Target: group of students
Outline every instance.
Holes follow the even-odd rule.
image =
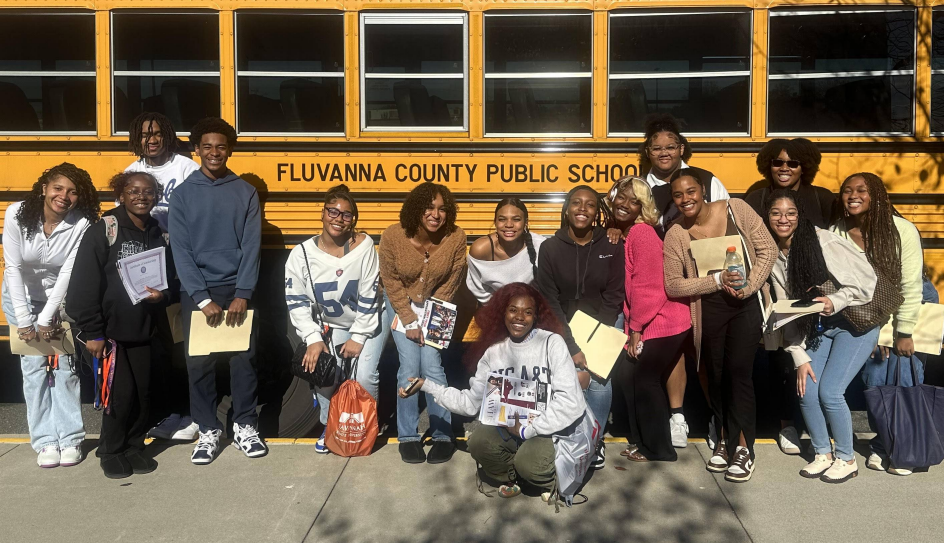
[[[490,372],[550,384],[551,395],[545,412],[528,424],[505,428],[481,425],[469,435],[468,450],[502,497],[517,496],[523,483],[551,492],[555,478],[553,435],[576,425],[588,409],[603,432],[609,419],[615,386],[626,405],[629,446],[620,454],[634,462],[673,461],[689,439],[683,404],[688,370],[696,370],[711,409],[708,469],[733,482],[747,482],[753,473],[756,414],[753,368],[758,349],[768,349],[782,414],[779,444],[786,454],[800,454],[799,417],[811,436],[814,459],[799,474],[837,484],[856,476],[851,416],[842,394],[861,369],[867,385],[886,384],[890,366],[911,378],[910,362],[922,376],[911,338],[922,299],[937,301],[933,287],[922,286],[923,264],[919,231],[896,212],[880,179],[872,173],[853,173],[841,185],[839,195],[812,185],[821,157],[814,144],[804,139],[768,141],[756,158],[762,178],[742,200],[730,197],[722,182],[710,172],[686,165],[692,150],[674,118],[658,116],[649,119],[639,153],[642,177],[621,177],[603,196],[586,184],[574,187],[563,201],[560,229],[548,239],[529,231],[527,206],[517,198],[502,199],[495,208],[494,232],[478,239],[466,251],[467,235],[457,224],[457,202],[445,185],[419,183],[405,199],[398,221],[383,232],[377,251],[370,236],[357,231],[358,211],[354,196],[343,184],[326,191],[320,233],[293,248],[285,267],[285,302],[296,334],[306,347],[302,365],[313,371],[321,354],[333,346],[343,358],[357,358],[355,379],[376,399],[379,394],[379,359],[390,334],[399,353],[397,427],[401,459],[408,463],[446,463],[456,450],[450,415],[477,416]],[[145,114],[132,125],[131,145],[141,159],[111,181],[119,205],[98,222],[98,200],[88,174],[66,163],[44,173],[25,202],[9,207],[3,237],[7,267],[3,284],[3,310],[23,340],[56,338],[63,306],[87,352],[98,358],[116,356],[115,378],[98,453],[106,476],[117,477],[154,470],[155,462],[142,453],[148,417],[150,363],[174,350],[172,341],[160,341],[163,303],[179,300],[186,330],[191,312],[201,309],[210,325],[235,325],[243,320],[258,276],[260,216],[256,190],[225,167],[237,136],[225,121],[207,118],[190,131],[201,166],[177,154],[173,127],[161,115]],[[64,355],[55,360],[22,356],[31,440],[41,466],[72,465],[81,460],[82,430],[75,359]],[[222,428],[216,414],[215,357],[186,356],[190,410],[182,401],[151,435],[198,440],[191,460],[204,465],[217,456]],[[469,389],[448,386],[441,351],[425,344],[419,318],[428,299],[453,301],[464,279],[479,306],[475,312],[479,338],[465,350]],[[116,259],[164,244],[167,232],[180,292],[153,292],[146,302],[132,306],[115,271]],[[230,356],[235,446],[251,458],[268,452],[256,430],[255,333],[249,351]],[[602,323],[620,328],[630,337],[610,376],[593,374],[568,324],[578,310]],[[737,235],[746,261],[745,276],[734,270],[699,275],[690,249],[693,241]],[[774,331],[766,327],[765,310],[773,300],[805,298],[824,304],[824,310]],[[907,476],[915,466],[891,466],[876,439],[867,467]],[[419,428],[419,391],[425,392],[432,446],[426,451]],[[879,327],[891,318],[896,342],[892,351],[876,350]],[[313,391],[326,424],[331,389]],[[605,449],[600,446],[591,467],[603,467]],[[323,433],[314,450],[327,454]],[[390,331],[397,320],[404,331]]]

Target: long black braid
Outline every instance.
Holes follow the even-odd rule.
[[[566,214],[572,195],[581,190],[586,190],[595,195],[597,206],[597,214],[592,224],[594,226],[604,227],[614,221],[609,208],[605,203],[600,195],[595,189],[588,185],[578,185],[569,191],[562,204],[561,219],[561,228],[565,228],[570,225],[567,220]]]
[[[100,214],[100,204],[97,193],[90,176],[86,171],[70,163],[65,162],[45,171],[33,185],[31,191],[18,210],[15,217],[27,240],[32,240],[39,231],[45,219],[43,188],[56,177],[63,176],[70,180],[76,186],[77,201],[73,210],[91,222],[97,222]]]
[[[164,150],[169,153],[176,153],[182,146],[170,119],[162,114],[154,112],[144,112],[135,117],[132,121],[129,128],[129,150],[138,157],[144,157],[146,153],[142,142],[146,133],[143,128],[145,123],[150,123],[148,133],[154,132],[155,128],[159,129]]]
[[[495,210],[496,217],[500,209],[506,205],[510,205],[520,210],[523,215],[526,225],[528,221],[528,210],[524,203],[517,197],[509,197],[500,200]],[[530,231],[526,226],[523,233],[525,245],[527,249],[529,257],[533,270],[533,275],[537,277],[537,266],[536,264],[537,254]]]
[[[769,213],[778,200],[786,199],[792,202],[798,211],[797,226],[790,243],[787,271],[788,294],[793,298],[803,298],[810,288],[816,287],[826,282],[829,278],[829,274],[816,229],[802,203],[796,196],[797,192],[789,189],[778,189],[771,192],[765,202],[765,222],[776,240],[776,233],[770,228]],[[807,315],[797,320],[796,325],[801,334],[807,339],[807,348],[815,348],[819,342],[819,336],[816,330],[817,315]]]

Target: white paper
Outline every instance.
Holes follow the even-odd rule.
[[[166,270],[166,256],[164,247],[159,247],[120,259],[117,263],[117,268],[124,287],[134,305],[145,299],[151,294],[146,290],[146,286],[159,291],[168,289],[168,280]]]
[[[507,376],[500,372],[491,372],[488,376],[480,411],[479,420],[485,425],[511,427],[519,420],[523,426],[530,425],[532,421],[546,410],[548,399],[550,395],[550,386],[544,383]]]
[[[772,330],[776,330],[795,320],[804,316],[822,312],[825,305],[821,302],[816,303],[808,307],[793,307],[791,304],[798,300],[781,300],[772,305],[772,311],[770,317]]]

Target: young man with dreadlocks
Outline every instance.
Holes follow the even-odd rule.
[[[579,185],[569,192],[562,205],[561,228],[543,243],[538,259],[537,287],[564,326],[564,338],[578,372],[587,402],[603,432],[608,418],[612,396],[612,388],[607,376],[591,375],[587,369],[586,357],[576,342],[568,324],[576,311],[580,310],[602,323],[613,327],[622,311],[625,289],[624,247],[622,240],[615,244],[608,240],[605,225],[612,220],[609,210],[598,193],[591,186]],[[602,446],[592,466],[597,469],[604,467],[605,459]]]
[[[193,174],[172,194],[169,218],[170,240],[177,272],[181,285],[181,312],[184,330],[190,330],[191,315],[202,312],[208,326],[236,326],[245,323],[249,302],[258,281],[261,247],[261,213],[257,191],[226,166],[238,139],[235,129],[221,118],[205,118],[191,128],[190,139],[201,159],[201,169]],[[204,465],[213,461],[218,450],[223,427],[217,416],[216,366],[218,358],[229,359],[230,382],[233,410],[234,446],[250,458],[265,456],[268,451],[257,430],[257,375],[253,364],[257,333],[251,333],[248,351],[189,356],[189,336],[184,340],[190,384],[190,401],[193,420],[199,424],[199,439],[191,457],[193,464]]]
[[[144,112],[136,117],[132,122],[129,129],[129,150],[139,158],[126,168],[125,172],[143,172],[151,174],[160,182],[164,189],[151,214],[157,221],[164,232],[168,231],[167,221],[170,196],[174,189],[184,182],[191,173],[200,169],[199,165],[190,158],[177,153],[181,143],[169,118],[160,113]]]
[[[134,119],[129,128],[129,149],[139,158],[126,168],[125,172],[143,172],[154,176],[163,188],[151,213],[164,233],[168,231],[168,216],[170,196],[192,173],[199,170],[200,166],[190,158],[176,152],[182,145],[169,118],[160,113],[143,112]],[[162,373],[165,378],[152,381],[155,415],[164,419],[148,432],[149,437],[182,441],[192,441],[197,438],[198,426],[190,416],[190,409],[187,394],[187,373],[180,345],[174,346],[166,329],[160,336],[166,339],[158,346],[168,355],[156,357],[170,362],[168,371]],[[174,292],[169,302],[178,303],[178,294]]]

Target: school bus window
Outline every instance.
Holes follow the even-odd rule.
[[[743,135],[748,133],[750,113],[750,92],[752,44],[751,15],[750,11],[692,11],[650,12],[635,10],[610,14],[609,23],[609,89],[608,130],[611,135],[642,134],[646,115],[656,112],[670,113],[684,122],[687,132],[694,133]]]
[[[0,133],[47,133],[96,134],[95,60],[95,22],[93,14],[85,12],[56,13],[15,10],[2,10],[0,14]]]
[[[451,13],[366,13],[361,15],[361,55],[362,77],[361,122],[363,130],[467,131],[468,91],[467,79],[468,47],[466,13]]]
[[[137,12],[112,12],[112,34],[114,132],[127,133],[131,119],[143,111],[156,111],[168,116],[178,131],[185,132],[203,117],[220,116],[219,22],[219,14],[214,12],[171,13]]]
[[[240,133],[292,133],[344,135],[344,42],[343,15],[339,13],[315,13],[297,12],[263,13],[248,11],[236,13],[237,105],[237,128]]]
[[[937,135],[944,133],[944,10],[934,10],[932,14],[932,36],[931,40],[932,52],[931,61],[932,79],[930,115],[931,133]]]
[[[490,136],[544,134],[589,136],[591,132],[592,54],[592,17],[589,12],[524,14],[498,12],[485,14],[485,134]]]
[[[768,130],[771,135],[800,135],[911,134],[913,130],[913,98],[915,55],[915,11],[910,9],[880,10],[807,11],[774,11],[770,12],[769,35]]]

